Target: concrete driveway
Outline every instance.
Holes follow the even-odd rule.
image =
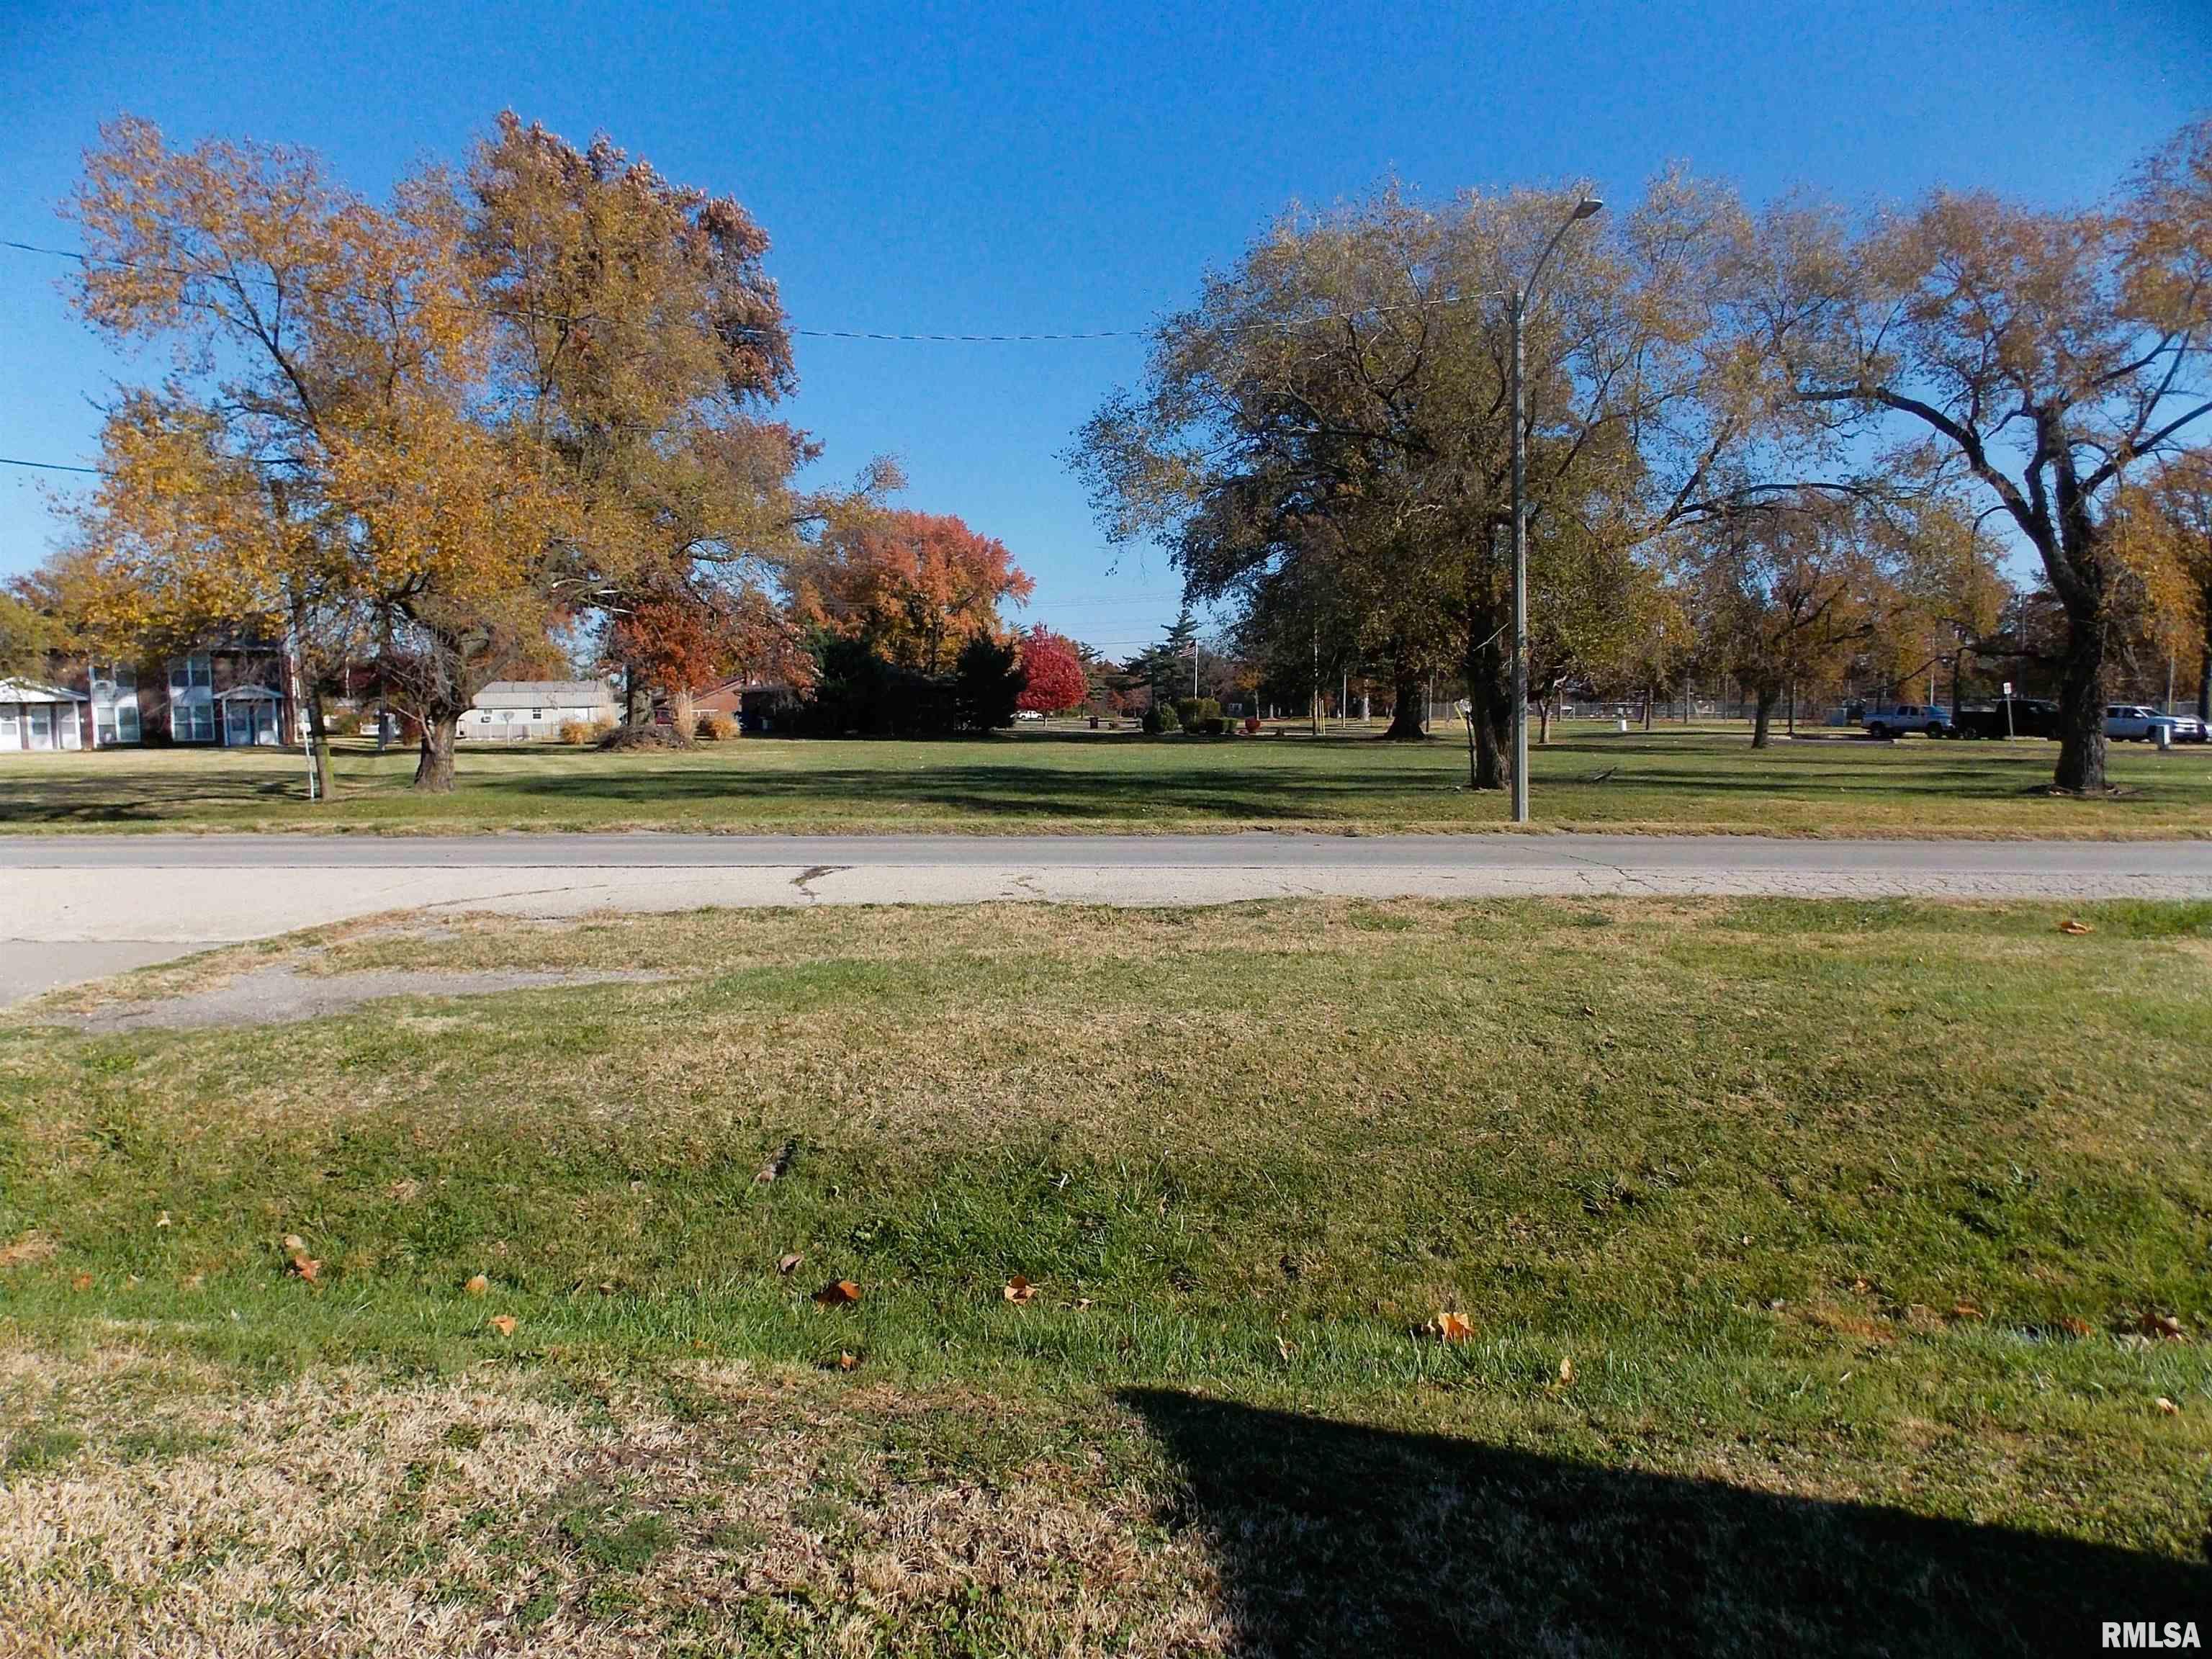
[[[611,836],[513,836],[442,838],[278,836],[0,836],[0,1004],[58,985],[230,943],[389,910],[487,910],[535,917],[738,905],[1048,901],[1127,905],[1182,904],[1316,895],[1455,897],[1620,894],[2063,899],[2212,897],[2212,842],[1874,841],[1551,835],[1374,836],[1269,834],[1182,836],[702,836],[644,833]]]

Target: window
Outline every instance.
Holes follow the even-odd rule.
[[[173,693],[211,688],[211,659],[206,653],[191,654],[182,660],[173,660],[169,666],[169,684]]]
[[[208,701],[178,700],[171,704],[171,737],[176,742],[210,743],[214,742],[215,730],[212,706]]]
[[[530,718],[532,721],[543,720],[544,710],[541,708],[534,708],[531,710]]]

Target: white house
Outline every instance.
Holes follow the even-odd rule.
[[[459,723],[459,738],[508,741],[553,738],[564,723],[614,723],[617,715],[611,688],[604,681],[550,682],[492,682],[477,693],[468,713]]]
[[[28,680],[0,678],[0,751],[76,750],[83,746],[79,706],[88,701],[83,695],[65,688]]]

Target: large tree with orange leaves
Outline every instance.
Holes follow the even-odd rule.
[[[106,424],[103,483],[86,511],[83,543],[109,576],[100,591],[153,595],[173,607],[273,618],[304,647],[332,615],[363,622],[379,643],[388,687],[422,724],[417,788],[450,788],[457,722],[484,682],[543,658],[551,630],[575,618],[700,601],[708,629],[746,611],[828,502],[793,493],[790,475],[813,452],[804,435],[759,413],[791,383],[788,345],[775,289],[760,270],[766,240],[735,202],[673,185],[602,140],[583,152],[507,115],[460,179],[426,167],[376,204],[336,183],[312,154],[288,148],[213,141],[177,149],[146,122],[125,118],[105,130],[71,205],[88,252],[76,297],[88,319],[120,339],[173,345],[173,371],[159,385],[125,392]]]
[[[977,639],[998,640],[1005,630],[1000,604],[1025,601],[1035,586],[1000,541],[976,533],[957,517],[908,511],[862,511],[835,516],[823,537],[791,568],[790,586],[795,611],[803,621],[842,638],[860,641],[892,666],[933,677],[950,671],[963,647]]]

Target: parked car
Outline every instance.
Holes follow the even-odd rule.
[[[2057,704],[2051,700],[2036,698],[2014,698],[1960,709],[1953,725],[1958,736],[1984,738],[2056,738],[2059,732]]]
[[[2212,739],[2212,728],[2209,728],[2203,721],[2193,715],[2178,715],[2173,717],[2175,722],[2174,742],[2204,743]]]
[[[1880,739],[1910,732],[1923,732],[1932,737],[1948,735],[1952,725],[1949,711],[1940,706],[1905,703],[1868,708],[1863,722],[1867,733]]]
[[[2108,705],[2106,711],[2105,732],[2108,740],[2154,741],[2159,726],[2169,727],[2169,741],[2179,738],[2179,720],[2144,705]]]

